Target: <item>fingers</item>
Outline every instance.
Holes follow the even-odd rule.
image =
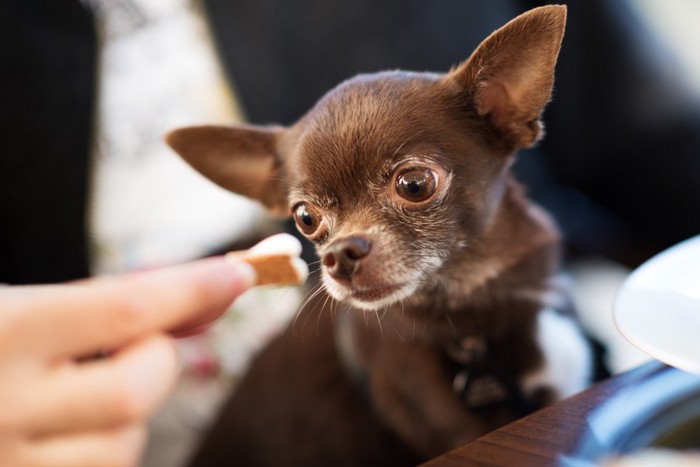
[[[32,441],[25,444],[18,454],[17,459],[11,465],[35,467],[136,467],[139,463],[140,457],[146,443],[146,431],[143,426],[132,426],[132,427],[79,434],[64,435]]]
[[[154,335],[134,343],[108,359],[79,364],[64,365],[46,379],[44,385],[26,388],[24,395],[18,398],[12,406],[3,408],[2,424],[9,428],[41,436],[62,432],[77,432],[135,424],[151,415],[165,398],[175,382],[178,371],[176,351],[170,339],[160,335]]]
[[[134,338],[154,331],[179,329],[199,326],[214,320],[222,314],[234,299],[254,283],[254,271],[246,264],[215,258],[167,269],[98,280],[72,285],[29,287],[21,289],[13,295],[13,305],[24,310],[15,329],[24,334],[23,339],[14,339],[31,346],[34,353],[40,349],[52,356],[77,356],[117,347]]]

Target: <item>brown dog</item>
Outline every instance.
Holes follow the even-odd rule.
[[[573,320],[554,311],[552,279],[558,268],[559,236],[548,216],[528,201],[509,171],[517,149],[535,144],[542,135],[540,116],[551,95],[554,69],[565,26],[566,8],[548,5],[525,13],[488,37],[467,61],[445,74],[393,72],[357,76],[329,92],[309,113],[291,127],[198,127],[176,130],[167,141],[197,170],[224,188],[257,199],[276,212],[293,214],[300,232],[315,243],[322,262],[322,280],[331,301],[324,295],[302,309],[298,322],[313,319],[300,338],[292,327],[257,358],[197,457],[197,465],[403,465],[423,460],[470,440],[537,407],[578,390],[587,383],[590,357],[587,346]]]

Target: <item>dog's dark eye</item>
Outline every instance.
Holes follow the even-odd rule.
[[[399,196],[411,202],[421,202],[426,200],[433,196],[436,191],[437,185],[437,178],[434,172],[425,168],[410,168],[400,173],[396,179],[396,191]]]
[[[298,203],[293,209],[293,213],[295,221],[300,231],[306,235],[313,235],[318,230],[321,219],[320,213],[312,206],[305,203]]]

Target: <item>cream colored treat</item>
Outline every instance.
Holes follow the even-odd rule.
[[[257,276],[256,285],[268,285],[272,284],[287,285],[300,284],[304,282],[308,275],[308,265],[299,257],[302,250],[301,243],[293,236],[287,233],[274,235],[262,241],[248,250],[227,253],[227,257],[243,261],[249,264],[256,270]]]

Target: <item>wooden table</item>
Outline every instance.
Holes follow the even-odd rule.
[[[678,371],[656,362],[652,362],[631,371],[597,384],[577,395],[545,408],[428,462],[423,466],[431,467],[496,466],[538,467],[559,465],[559,461],[564,456],[571,455],[579,444],[582,436],[585,432],[589,415],[597,408],[625,389],[651,379],[659,377],[664,373]]]

